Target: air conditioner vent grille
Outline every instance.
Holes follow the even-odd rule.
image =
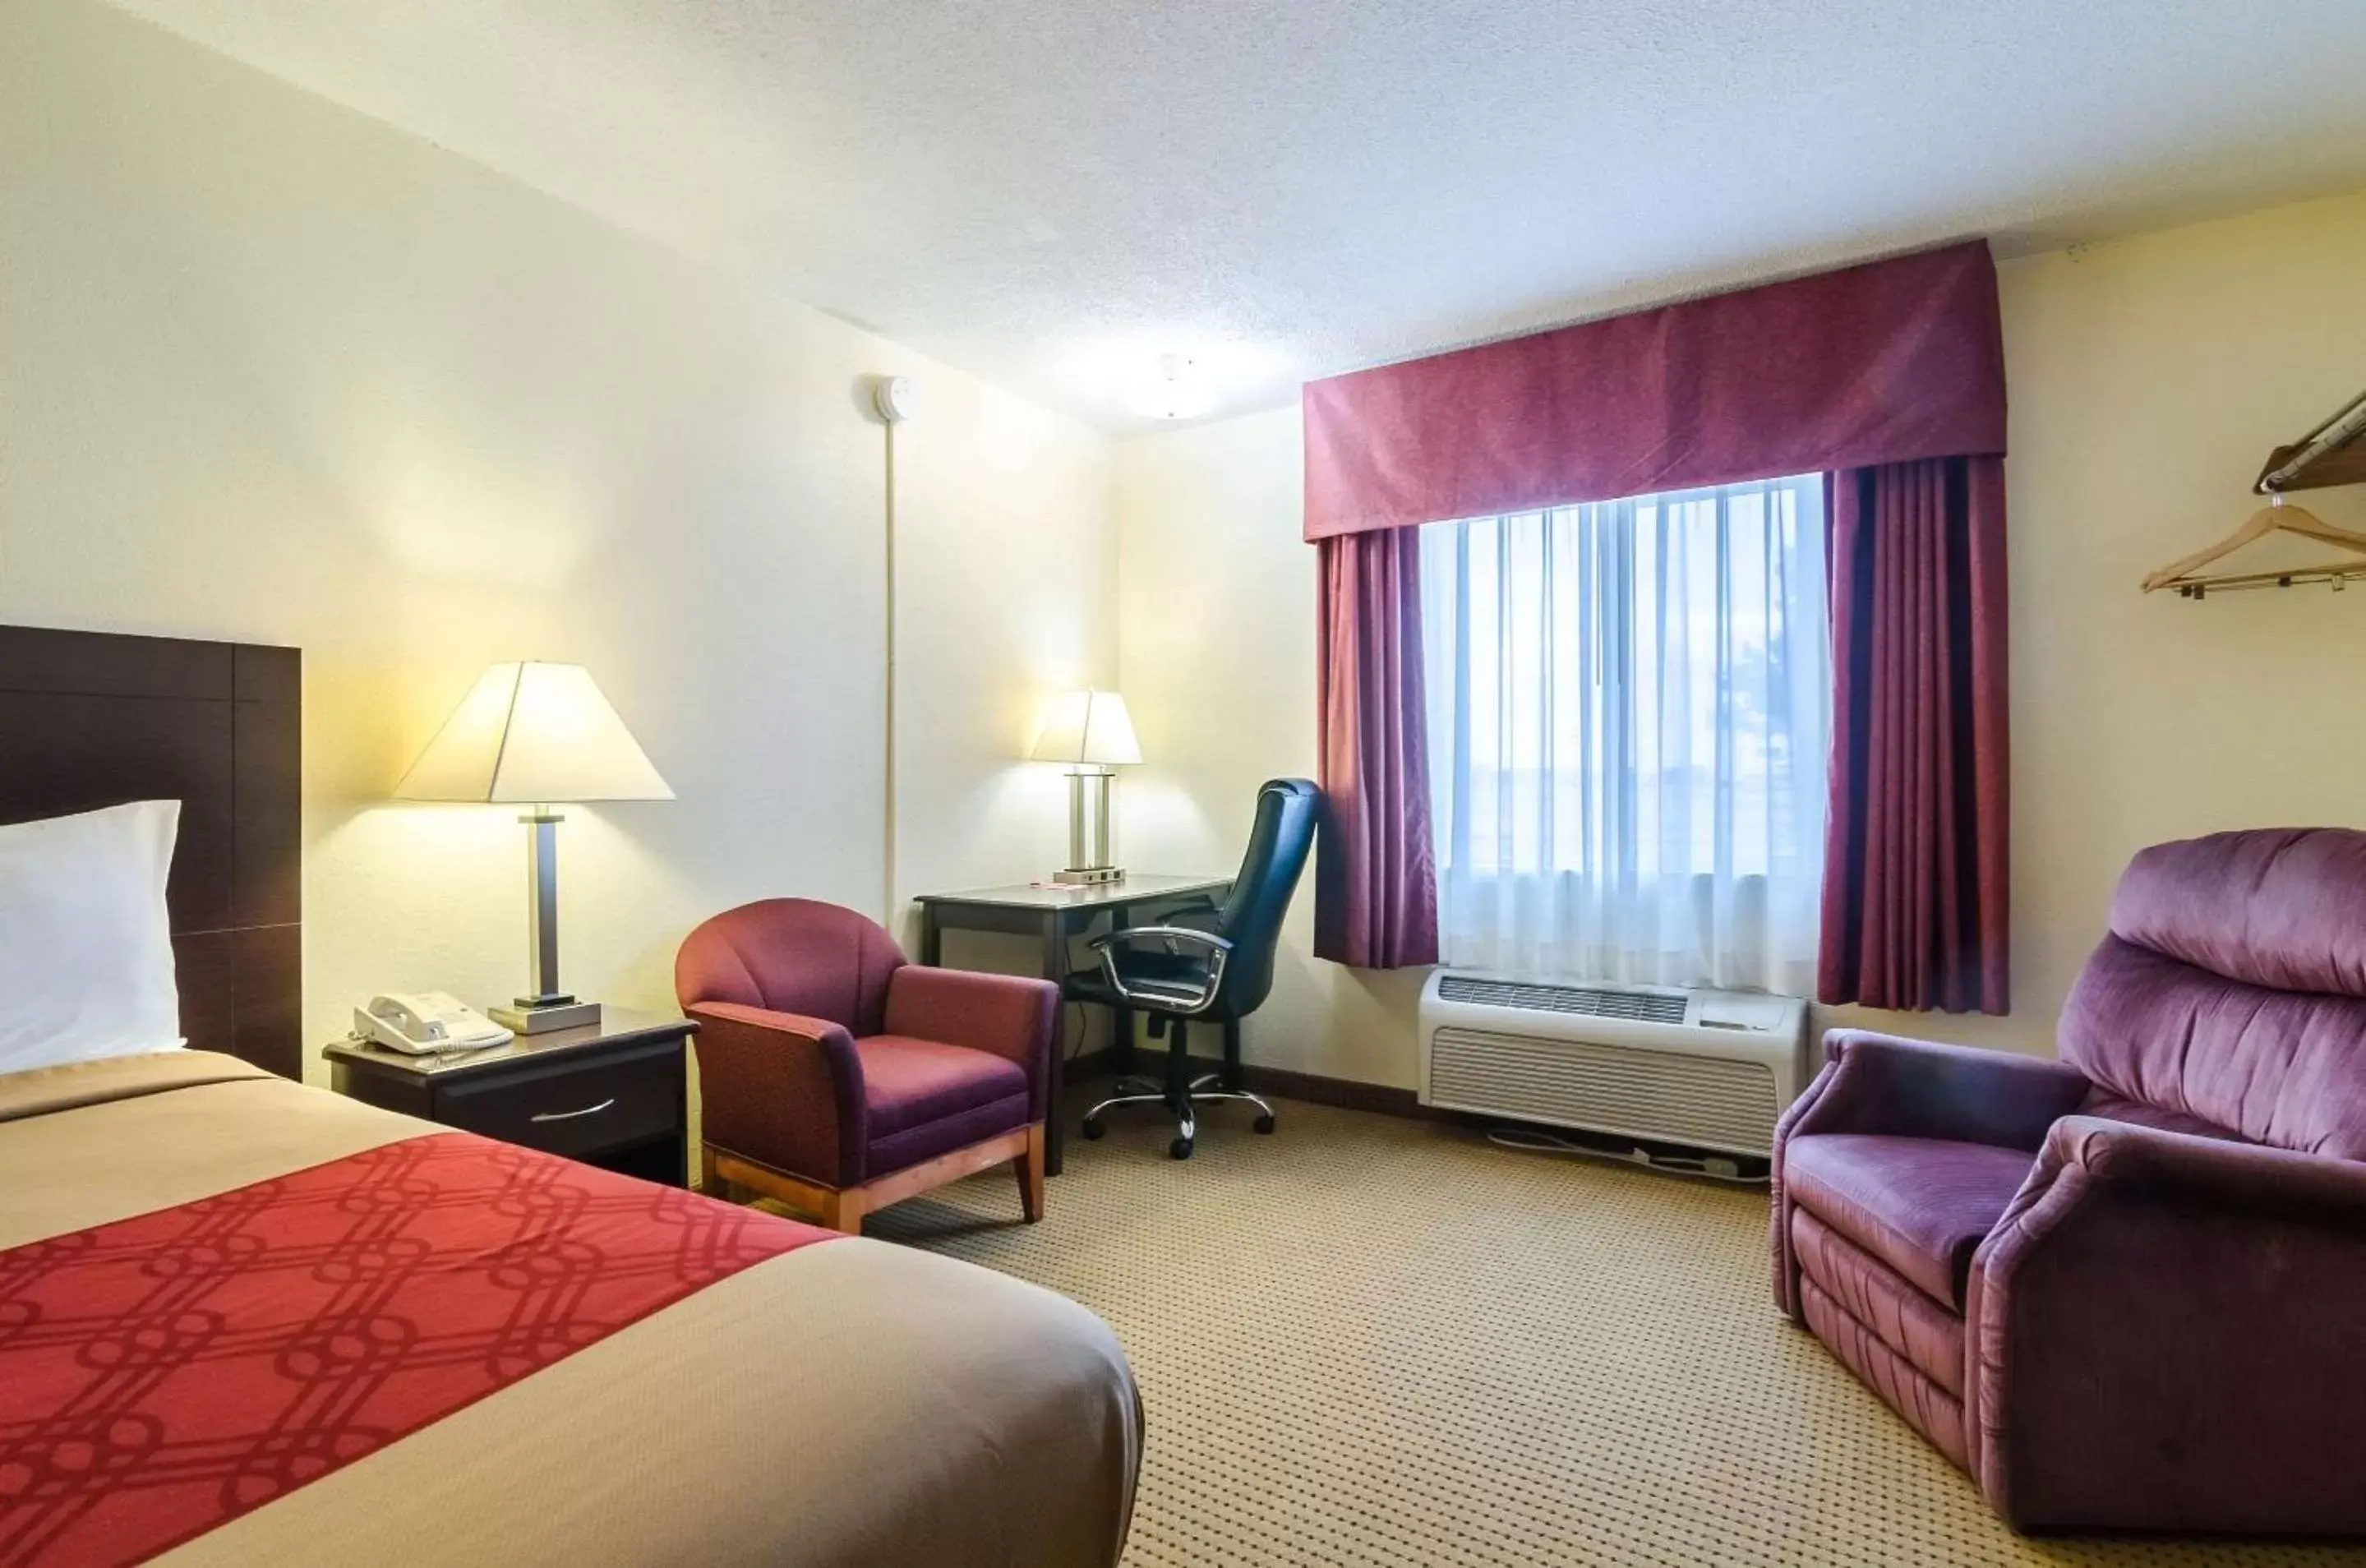
[[[1652,1050],[1637,1046],[1521,1036],[1442,1026],[1430,1034],[1428,1102],[1449,1108],[1759,1156],[1770,1154],[1772,1130],[1782,1108],[1774,1072],[1762,1062]]]
[[[1448,975],[1439,980],[1438,994],[1441,1000],[1579,1015],[1679,1025],[1685,1021],[1688,1002],[1684,995],[1515,982]]]

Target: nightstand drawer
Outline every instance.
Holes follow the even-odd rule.
[[[617,1054],[595,1062],[556,1062],[535,1068],[441,1085],[435,1119],[445,1124],[560,1156],[581,1156],[682,1132],[682,1045],[679,1040]]]

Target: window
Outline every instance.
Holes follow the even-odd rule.
[[[1808,994],[1814,983],[1822,863],[1830,692],[1820,476],[1806,476],[1431,525],[1423,531],[1424,637],[1442,957],[1445,963],[1547,976],[1707,985]]]

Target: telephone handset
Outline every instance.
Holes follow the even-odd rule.
[[[405,1054],[421,1055],[484,1048],[507,1043],[515,1036],[445,992],[382,994],[355,1012],[355,1036]]]

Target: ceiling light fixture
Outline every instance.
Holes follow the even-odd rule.
[[[1154,373],[1143,378],[1132,401],[1136,412],[1146,417],[1162,420],[1184,420],[1205,414],[1213,407],[1213,396],[1194,361],[1186,355],[1169,354],[1159,357]]]

